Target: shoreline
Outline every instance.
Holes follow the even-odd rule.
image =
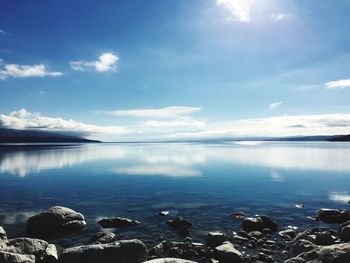
[[[350,214],[349,210],[333,209],[320,209],[315,219],[329,225],[325,227],[316,227],[300,232],[292,227],[281,229],[273,219],[263,215],[251,217],[241,212],[235,212],[229,216],[234,220],[241,221],[241,227],[230,234],[214,231],[207,233],[206,239],[201,242],[194,242],[191,238],[191,226],[196,223],[181,217],[172,218],[168,216],[168,211],[160,211],[159,215],[173,231],[177,233],[183,241],[176,241],[170,240],[165,237],[153,246],[147,246],[140,240],[119,240],[117,235],[108,229],[118,229],[131,228],[141,223],[127,218],[104,218],[97,223],[105,230],[92,236],[89,243],[81,246],[63,247],[54,242],[51,244],[47,242],[59,239],[82,230],[87,225],[83,215],[69,208],[57,206],[49,209],[28,219],[27,224],[27,237],[7,239],[6,231],[0,226],[0,261],[6,263],[28,262],[54,263],[105,262],[103,263],[118,262],[136,263],[157,259],[159,263],[166,262],[182,263],[189,262],[207,263],[254,262],[279,262],[294,263],[308,262],[311,256],[315,257],[313,262],[324,262],[321,258],[327,255],[334,257],[340,256],[350,259]],[[178,260],[168,261],[163,258],[177,258]],[[115,255],[111,258],[108,251],[114,251]],[[336,261],[345,263],[349,261]],[[127,257],[128,261],[122,261]],[[181,261],[181,259],[191,261]]]

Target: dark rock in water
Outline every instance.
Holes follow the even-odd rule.
[[[160,217],[161,216],[165,216],[169,215],[170,212],[168,211],[163,211],[159,212]]]
[[[340,238],[342,241],[349,242],[350,240],[350,221],[349,221],[345,223],[341,226],[340,231]]]
[[[96,244],[100,243],[101,244],[109,243],[113,241],[115,236],[115,234],[110,232],[98,232],[91,238],[90,242]]]
[[[244,219],[243,218],[242,227],[245,230],[243,231],[249,232],[254,231],[266,232],[266,230],[264,231],[264,229],[270,229],[272,231],[270,232],[275,232],[278,230],[278,226],[277,225],[273,220],[266,216],[260,216],[258,217],[252,218],[254,217],[248,217]]]
[[[350,211],[346,210],[338,209],[320,209],[317,214],[317,218],[325,223],[334,224],[342,224],[350,220]]]
[[[243,230],[247,232],[256,231],[262,231],[264,229],[264,225],[262,220],[259,217],[257,218],[248,217],[243,220],[242,225]]]
[[[220,232],[209,232],[207,235],[207,246],[212,247],[216,247],[222,244],[223,242],[228,241],[228,237],[224,234]]]
[[[16,239],[11,239],[6,242],[6,246],[1,249],[3,252],[10,253],[14,254],[7,257],[22,259],[22,258],[26,259],[26,257],[16,256],[17,255],[33,256],[35,258],[35,262],[50,263],[57,262],[59,253],[55,245],[47,243],[46,241],[38,239],[26,238],[14,238]],[[7,262],[17,262],[15,261],[4,261]],[[29,257],[29,259],[31,258],[33,257]]]
[[[59,259],[59,263],[138,263],[146,261],[148,252],[146,247],[141,241],[137,240],[123,240],[105,244],[100,244],[81,246],[69,248],[65,249],[62,253]]]
[[[317,263],[345,263],[350,262],[350,243],[342,243],[340,244],[336,244],[329,246],[318,246],[311,250],[300,254],[296,257],[288,259],[285,263],[304,263],[308,262]]]
[[[164,241],[160,243],[153,247],[149,250],[149,255],[152,256],[157,256],[164,252],[166,245],[166,241]]]
[[[110,218],[112,219],[105,218],[97,222],[104,228],[121,228],[133,226],[140,224],[140,222],[135,220],[133,220],[126,218],[117,217],[115,218]]]
[[[53,207],[44,212],[29,218],[27,222],[27,231],[29,236],[45,238],[46,237],[53,237],[61,235],[81,231],[86,225],[86,223],[83,215],[69,208],[58,206]]]
[[[144,262],[145,263],[196,263],[196,262],[188,260],[176,258],[159,258],[161,259],[156,259]]]
[[[33,255],[24,255],[13,253],[8,252],[4,251],[0,251],[0,262],[3,263],[35,263],[35,256]]]
[[[242,220],[247,217],[249,217],[243,212],[235,212],[231,214],[230,217],[234,219]]]
[[[263,221],[263,226],[264,230],[265,228],[269,229],[273,232],[276,232],[278,230],[278,226],[276,222],[275,222],[270,218],[266,216],[262,216],[258,217]]]
[[[227,241],[221,245],[216,247],[215,249],[215,253],[220,263],[239,263],[243,262],[244,258],[242,254],[242,253],[235,249],[235,248],[232,243],[231,243]]]
[[[332,234],[328,231],[324,231],[322,232],[316,232],[315,235],[315,244],[318,245],[331,245],[335,243],[335,238],[333,238]]]
[[[173,228],[183,237],[188,237],[189,235],[189,229],[192,225],[192,223],[188,220],[181,217],[177,217],[177,218],[173,220],[169,220],[168,219],[167,224]]]

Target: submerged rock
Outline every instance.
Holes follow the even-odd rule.
[[[140,224],[140,222],[135,220],[133,220],[126,218],[118,217],[114,217],[116,218],[105,218],[97,222],[104,228],[121,228],[133,226]]]
[[[86,223],[83,215],[69,208],[59,206],[55,206],[50,208],[44,212],[29,218],[27,222],[27,231],[29,236],[45,238],[46,237],[53,237],[64,234],[67,234],[80,231],[86,226]]]
[[[138,263],[146,261],[148,252],[146,247],[141,241],[134,239],[136,240],[126,240],[116,241],[111,243],[105,244],[98,244],[82,246],[74,247],[66,249],[63,251],[59,259],[59,263],[123,263]]]
[[[332,224],[342,224],[350,220],[350,211],[346,210],[338,209],[320,209],[317,214],[316,218],[317,218],[325,223]]]
[[[188,237],[189,235],[189,229],[192,225],[192,223],[188,220],[181,217],[177,217],[177,218],[173,220],[169,220],[168,219],[167,224],[173,228],[183,237]]]

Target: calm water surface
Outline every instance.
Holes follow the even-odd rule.
[[[150,245],[156,243],[162,237],[177,240],[177,236],[164,222],[178,215],[186,217],[193,222],[192,235],[194,240],[202,241],[208,230],[221,230],[229,233],[240,228],[240,223],[230,219],[229,214],[236,211],[243,211],[252,215],[265,214],[274,218],[282,228],[296,225],[302,229],[319,224],[308,219],[319,207],[348,208],[350,196],[350,143],[271,143],[251,143],[191,144],[97,144],[81,145],[0,147],[0,223],[12,237],[25,235],[25,223],[27,218],[54,205],[61,205],[69,207],[84,214],[88,223],[87,227],[80,233],[58,241],[64,245],[85,243],[95,233],[101,230],[96,221],[103,217],[121,216],[142,221],[140,226],[122,230],[111,230],[119,234],[119,238],[138,238]],[[156,214],[162,210],[170,210],[170,217],[161,217]],[[298,203],[305,203],[305,208],[301,209],[294,206]]]

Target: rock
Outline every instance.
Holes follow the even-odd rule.
[[[58,253],[55,245],[47,243],[46,241],[38,239],[26,238],[14,238],[16,239],[11,239],[6,243],[6,247],[1,249],[4,251],[10,253],[21,255],[31,255],[35,257],[35,262],[42,262],[46,263],[57,262],[58,258]]]
[[[90,242],[96,244],[98,243],[103,244],[112,242],[114,240],[115,234],[110,232],[97,232],[90,240]]]
[[[110,219],[106,218],[105,218],[97,222],[104,228],[121,228],[133,226],[140,224],[140,222],[135,220],[133,220],[126,218],[117,217],[113,218]]]
[[[218,246],[224,242],[228,240],[228,237],[224,234],[220,232],[209,232],[207,235],[207,240],[206,242],[207,246],[213,247],[217,247]]]
[[[287,230],[280,231],[278,234],[282,237],[289,236],[287,237],[293,238],[295,237],[297,233],[296,232],[295,230],[291,229],[285,229]]]
[[[244,219],[243,218],[242,227],[244,230],[245,231],[249,233],[249,232],[254,231],[262,231],[264,227],[263,222],[259,217],[257,218],[248,217]]]
[[[247,217],[249,217],[243,212],[235,212],[231,214],[230,217],[234,219],[242,220]]]
[[[59,263],[123,263],[137,263],[146,261],[147,257],[147,248],[141,241],[137,240],[123,240],[105,244],[96,244],[69,248],[64,250],[61,255],[59,259]]]
[[[24,255],[8,252],[4,251],[0,251],[0,262],[3,263],[35,263],[35,256],[33,255]]]
[[[320,209],[317,214],[316,218],[317,218],[325,223],[332,224],[342,224],[350,220],[350,213],[348,210],[336,209]]]
[[[2,229],[4,228],[0,226],[0,240],[7,240],[7,235],[4,229]]]
[[[336,244],[328,246],[318,246],[312,250],[303,253],[297,256],[284,262],[286,263],[328,263],[334,262],[335,263],[345,263],[350,262],[350,243],[342,243],[340,244]]]
[[[222,244],[223,245],[218,246],[215,248],[215,252],[220,263],[238,263],[243,262],[244,258],[242,254],[242,253],[235,249],[235,248],[232,243],[231,243],[227,241]]]
[[[262,233],[259,231],[252,231],[248,233],[250,237],[253,237],[257,239],[260,239],[264,236],[263,233]]]
[[[159,212],[160,217],[161,216],[165,216],[169,215],[170,212],[168,211],[163,211]]]
[[[149,255],[152,256],[157,256],[164,252],[165,249],[164,248],[166,245],[166,241],[164,241],[160,243],[153,247],[149,250]]]
[[[335,240],[335,237],[334,239],[329,231],[324,231],[322,232],[316,232],[315,235],[315,244],[318,245],[330,245],[334,244]]]
[[[246,232],[257,231],[263,232],[265,228],[266,229],[270,229],[272,231],[270,232],[275,232],[278,230],[278,226],[277,225],[273,220],[266,216],[260,216],[258,217],[250,217],[244,218],[242,223],[242,227]]]
[[[316,245],[309,241],[308,240],[300,239],[293,244],[292,248],[291,248],[289,253],[290,257],[295,257],[302,253],[313,250],[315,247],[316,249]]]
[[[196,262],[188,260],[181,259],[177,258],[159,258],[161,259],[156,259],[144,262],[145,263],[196,263]]]
[[[278,228],[278,226],[276,222],[275,222],[270,218],[266,216],[262,216],[258,217],[263,221],[263,229],[268,228],[266,229],[270,229],[273,232],[277,232]]]
[[[341,226],[340,231],[340,239],[345,242],[349,242],[350,240],[350,221],[349,221],[345,223]]]
[[[29,236],[36,237],[43,237],[41,238],[50,237],[54,237],[60,235],[67,234],[79,231],[85,227],[86,223],[83,215],[69,208],[58,206],[53,207],[44,212],[29,218],[27,222],[27,231]]]
[[[169,220],[168,219],[167,224],[173,228],[183,237],[188,237],[189,235],[189,229],[192,225],[192,223],[188,220],[181,217],[177,217],[177,218],[173,220]]]

